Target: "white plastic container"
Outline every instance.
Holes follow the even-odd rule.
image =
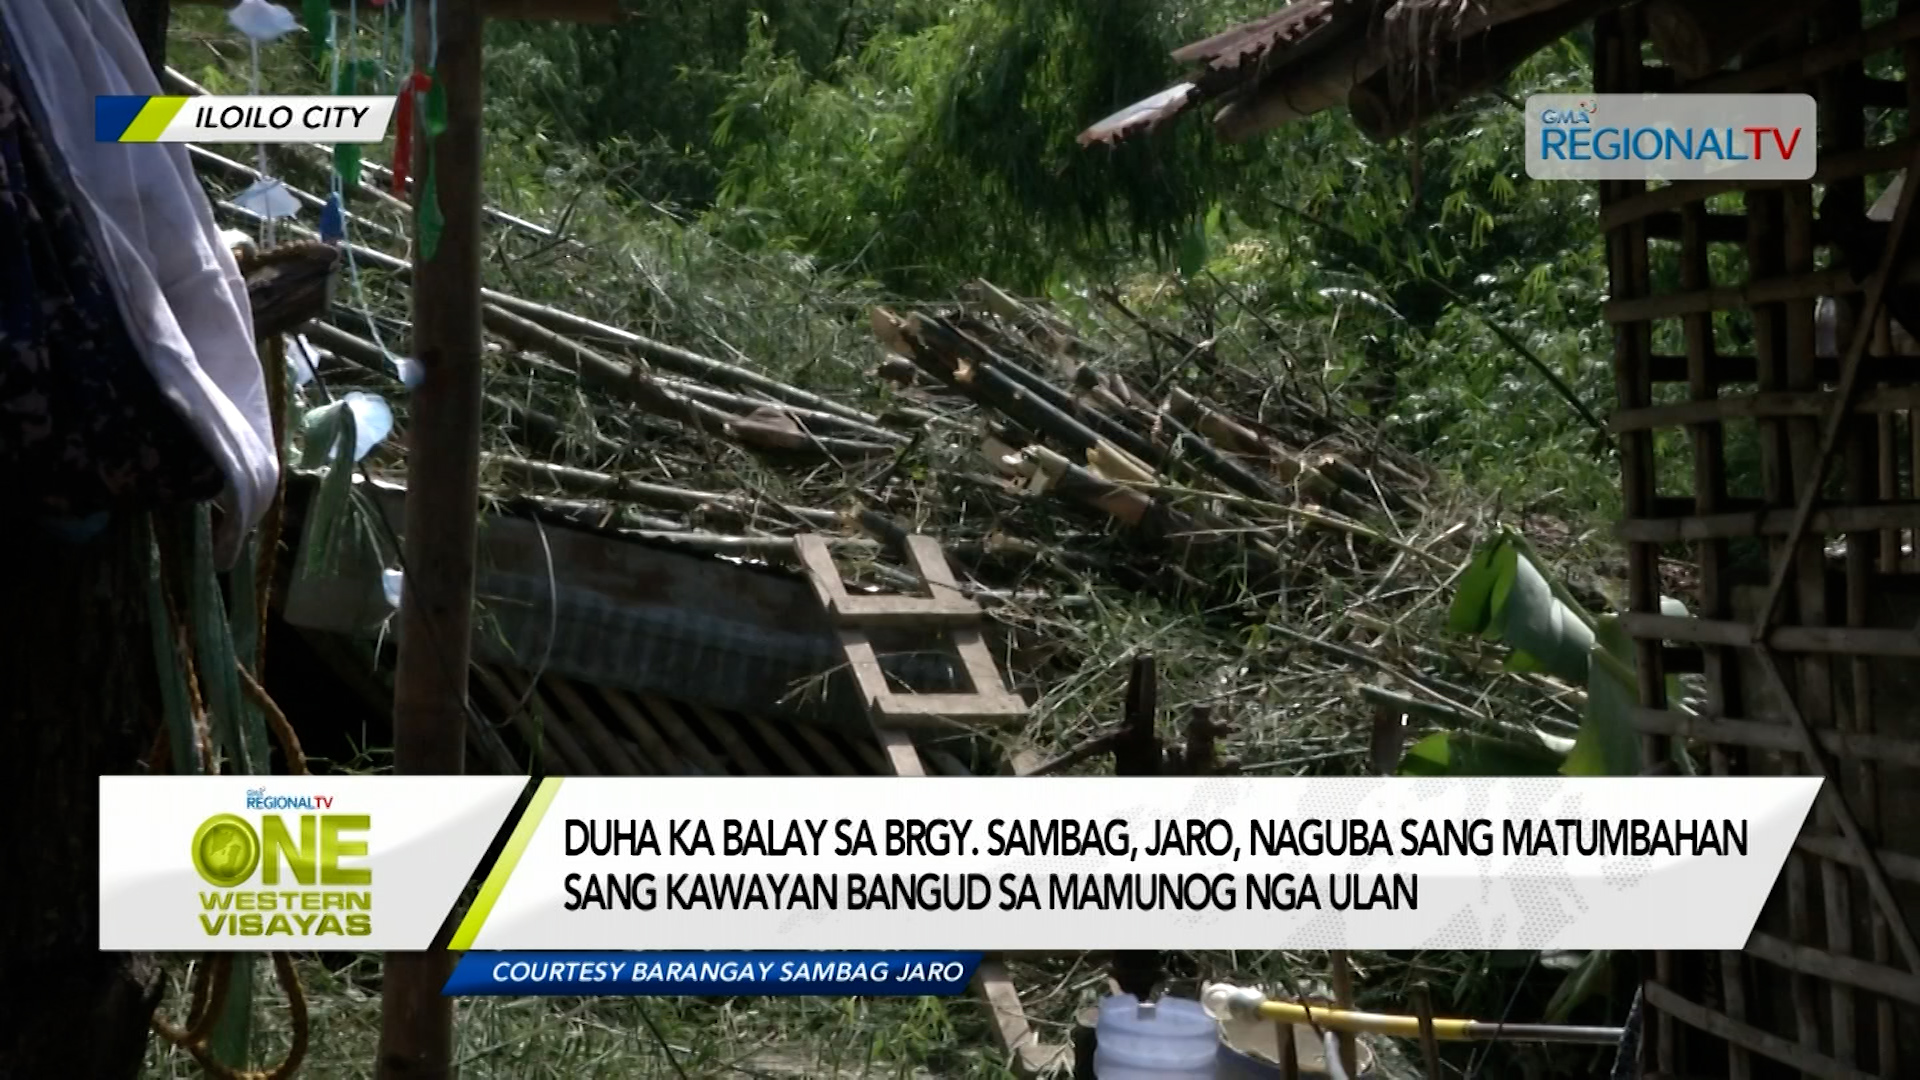
[[[1102,1000],[1097,1023],[1094,1071],[1097,1080],[1215,1080],[1219,1038],[1217,1022],[1207,1015],[1198,1002],[1172,997],[1144,1004],[1131,995],[1115,995]]]

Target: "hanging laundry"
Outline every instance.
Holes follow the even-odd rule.
[[[229,23],[253,41],[271,41],[299,29],[299,24],[292,12],[281,6],[262,0],[243,0],[227,14]]]
[[[296,216],[302,205],[290,191],[284,182],[276,178],[262,178],[231,198],[234,204],[252,212],[267,220],[276,220]]]
[[[203,499],[221,490],[222,474],[179,408],[169,401],[135,346],[99,253],[74,202],[72,178],[46,137],[14,60],[18,37],[0,23],[0,499],[40,514],[42,528],[69,542],[84,542],[104,527],[108,510],[150,508]]]
[[[338,96],[356,96],[363,81],[376,85],[380,82],[381,70],[378,62],[367,60],[341,62],[336,55],[337,68],[333,81],[333,93]],[[351,188],[359,185],[363,158],[362,145],[355,143],[341,143],[333,147],[334,170],[342,187]]]
[[[248,37],[252,58],[251,94],[260,95],[261,89],[258,49],[261,44],[271,42],[300,28],[291,11],[263,0],[243,0],[227,14],[230,24]],[[296,216],[301,205],[280,179],[268,175],[268,161],[264,144],[257,149],[258,169],[263,176],[231,199],[235,204],[256,214],[268,223],[268,242],[271,242],[271,222]],[[309,9],[308,16],[311,25],[312,13]],[[326,34],[324,24],[319,33]]]
[[[331,47],[331,6],[329,0],[304,0],[303,9],[307,28],[310,34],[312,56],[315,62],[322,61]]]
[[[417,207],[416,236],[421,256],[429,262],[433,259],[444,228],[444,216],[438,204],[437,174],[434,150],[436,140],[447,129],[447,107],[444,86],[433,80],[427,93],[424,111],[426,134],[426,176],[415,201]]]
[[[392,193],[397,197],[405,198],[412,159],[412,148],[415,113],[419,106],[419,96],[431,88],[432,80],[426,73],[416,71],[405,80],[399,93],[395,119],[396,129],[394,160],[391,167]]]
[[[319,236],[323,242],[337,244],[345,239],[345,220],[341,194],[334,191],[322,208],[319,220]]]
[[[130,347],[122,351],[141,358],[163,401],[170,402],[217,468],[214,483],[225,509],[216,546],[220,563],[231,566],[246,532],[259,521],[277,488],[279,468],[263,374],[255,350],[247,290],[231,251],[221,239],[210,206],[182,145],[99,143],[94,138],[94,98],[102,94],[155,95],[162,93],[119,0],[5,0],[0,9],[30,106],[54,157],[65,164],[64,190],[118,305]],[[163,429],[154,426],[137,437],[159,440]],[[179,493],[199,492],[199,485],[176,484]],[[175,448],[151,460],[177,460]]]

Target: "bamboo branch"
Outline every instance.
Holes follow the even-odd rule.
[[[764,520],[763,502],[732,494],[678,488],[578,468],[528,460],[508,455],[482,453],[483,466],[520,479],[540,483],[562,492],[681,511],[715,514],[749,523]],[[811,527],[836,529],[846,525],[842,515],[831,511],[775,504],[771,504],[788,518],[802,521]]]

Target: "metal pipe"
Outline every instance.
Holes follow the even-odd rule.
[[[1420,1039],[1422,1023],[1419,1017],[1357,1011],[1268,1000],[1261,990],[1213,983],[1204,989],[1200,1000],[1207,1013],[1217,1019],[1263,1019],[1314,1026],[1324,1031]],[[1538,1024],[1493,1023],[1464,1019],[1432,1018],[1433,1037],[1445,1041],[1509,1041],[1617,1045],[1624,1034],[1624,1028]]]

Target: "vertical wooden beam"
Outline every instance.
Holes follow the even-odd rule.
[[[1724,425],[1719,421],[1688,426],[1692,449],[1695,512],[1703,516],[1722,512],[1728,499]],[[1704,618],[1728,619],[1733,616],[1729,544],[1724,540],[1704,540],[1693,548],[1699,571],[1696,608]],[[1712,313],[1687,316],[1683,321],[1690,396],[1697,401],[1717,398],[1719,385],[1713,374],[1715,354]],[[1705,230],[1705,203],[1695,202],[1683,207],[1680,276],[1682,290],[1704,290],[1714,285]],[[1744,713],[1737,658],[1731,648],[1707,647],[1702,652],[1708,705],[1713,715],[1740,716]],[[1720,953],[1719,962],[1725,1010],[1730,1018],[1742,1023],[1749,1021],[1744,956],[1738,950]],[[1715,777],[1745,773],[1744,762],[1735,759],[1725,746],[1716,743],[1708,746],[1708,768]],[[1727,1080],[1751,1080],[1753,1069],[1749,1051],[1737,1042],[1728,1041]]]
[[[1342,1010],[1351,1011],[1355,1008],[1353,976],[1349,953],[1344,950],[1333,950],[1330,954],[1331,965],[1330,982],[1336,1007]],[[1358,1064],[1356,1036],[1344,1033],[1333,1033],[1332,1041],[1344,1076],[1351,1078],[1358,1076]]]
[[[395,770],[402,775],[445,775],[463,772],[478,505],[478,448],[481,394],[482,45],[484,18],[479,0],[435,0],[413,5],[416,69],[429,73],[446,102],[446,129],[435,138],[419,116],[415,166],[416,242],[413,273],[413,348],[424,375],[411,396],[399,653],[395,677]],[[378,1077],[447,1080],[453,1075],[453,1007],[441,994],[454,958],[441,947],[422,953],[387,954]],[[433,199],[442,221],[440,239],[430,259],[420,250],[418,224]]]
[[[1642,90],[1641,43],[1644,35],[1639,11],[1630,8],[1601,15],[1595,22],[1595,90],[1601,93],[1633,93]],[[1622,410],[1646,406],[1652,399],[1650,376],[1651,326],[1643,323],[1619,325],[1614,332],[1614,364],[1617,401]],[[1611,228],[1606,235],[1611,296],[1622,298],[1649,295],[1646,222],[1638,221]],[[1656,494],[1654,448],[1650,432],[1628,432],[1620,440],[1623,512],[1629,518],[1651,513]],[[1659,611],[1656,544],[1630,544],[1628,549],[1629,605],[1633,611]],[[1665,706],[1665,688],[1658,641],[1634,640],[1640,703],[1653,709]],[[1652,1067],[1664,1073],[1676,1073],[1678,1027],[1664,1013],[1658,1019]],[[1645,181],[1601,181],[1598,186],[1602,210],[1646,191]],[[1669,952],[1637,955],[1640,977],[1670,982],[1674,966]],[[1642,736],[1643,764],[1652,769],[1670,760],[1670,742],[1660,736]]]
[[[1156,731],[1157,709],[1157,670],[1153,654],[1135,654],[1132,660],[1125,702],[1125,734],[1114,748],[1115,773],[1122,776],[1156,776],[1163,772],[1163,754]],[[1136,950],[1118,952],[1112,961],[1111,974],[1121,991],[1146,1001],[1161,978],[1161,955],[1156,951]]]
[[[1822,155],[1837,155],[1859,150],[1865,144],[1865,117],[1858,90],[1864,75],[1857,62],[1834,69],[1806,89],[1817,97]],[[1855,934],[1854,870],[1824,859],[1820,866],[1826,951],[1839,956],[1858,956]],[[1826,538],[1815,534],[1795,555],[1803,621],[1809,625],[1834,625],[1846,619],[1828,603]],[[1837,662],[1815,660],[1813,678],[1803,678],[1803,712],[1817,726],[1853,726],[1852,710],[1843,705]],[[1831,1055],[1843,1065],[1858,1065],[1858,1005],[1854,989],[1835,981],[1829,984],[1827,1014]],[[1818,206],[1818,217],[1831,228],[1857,229],[1864,223],[1867,204],[1862,177],[1838,179],[1825,185]],[[1789,384],[1793,389],[1819,387],[1810,305],[1801,304],[1790,341]],[[1818,257],[1812,237],[1815,211],[1812,185],[1806,186],[1804,197],[1793,200],[1789,232],[1789,263],[1812,270]],[[1871,434],[1873,422],[1848,418],[1841,436],[1848,495],[1866,501],[1861,481],[1873,450],[1862,437]],[[1859,0],[1828,0],[1814,11],[1808,26],[1813,43],[1845,36],[1862,28]],[[1820,459],[1821,430],[1818,421],[1790,423],[1790,437],[1796,448],[1795,491],[1812,470],[1827,471]],[[1848,537],[1847,556],[1849,595],[1853,593],[1855,572],[1870,572],[1876,533],[1853,533]],[[1837,304],[1838,326],[1847,332],[1846,341],[1863,315],[1859,297],[1842,297]],[[1815,817],[1833,826],[1831,811]]]

